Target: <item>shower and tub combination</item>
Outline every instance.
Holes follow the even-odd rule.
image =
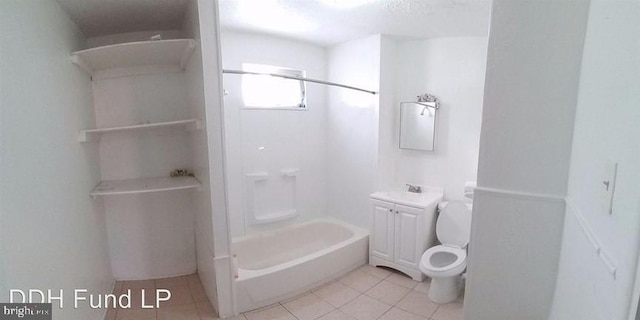
[[[367,230],[332,219],[320,219],[292,225],[268,232],[263,232],[234,239],[233,244],[237,268],[235,269],[237,306],[239,312],[251,310],[277,302],[309,290],[360,266],[367,262],[368,234]]]
[[[356,91],[365,96],[374,96],[377,92],[317,79],[284,76],[290,82],[300,81],[299,86],[291,86],[293,93],[301,95],[292,101],[304,101],[298,105],[283,108],[251,107],[252,102],[245,97],[257,79],[265,79],[263,85],[268,86],[275,73],[305,74],[303,71],[258,64],[258,69],[271,70],[267,75],[252,71],[236,70],[240,64],[245,69],[248,58],[240,58],[249,51],[244,48],[235,54],[235,42],[225,46],[225,38],[223,34],[223,47],[232,54],[227,55],[224,80],[228,94],[225,98],[225,108],[229,109],[225,119],[229,136],[227,148],[231,151],[227,161],[233,178],[229,179],[230,191],[231,252],[233,259],[235,311],[241,313],[279,302],[310,290],[339,277],[367,263],[369,238],[368,221],[369,212],[366,208],[354,214],[359,219],[346,219],[336,208],[332,208],[325,190],[331,186],[322,180],[326,173],[325,151],[326,135],[323,118],[326,106],[324,85],[340,87],[339,91]],[[310,64],[302,66],[310,75],[322,76],[323,65]],[[366,201],[369,190],[361,189],[361,195]],[[348,198],[356,198],[358,193],[351,193]],[[281,82],[272,89],[279,90],[278,85],[287,86]],[[306,89],[307,82],[315,83]],[[256,68],[255,64],[248,67]]]

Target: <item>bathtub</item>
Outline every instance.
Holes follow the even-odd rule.
[[[233,239],[233,251],[237,258],[236,281],[236,306],[238,312],[244,312],[274,303],[297,295],[329,281],[350,271],[366,263],[368,255],[368,231],[336,220],[323,219],[289,226],[276,230]]]

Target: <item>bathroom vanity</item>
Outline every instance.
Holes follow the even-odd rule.
[[[417,281],[422,281],[425,277],[418,267],[422,254],[430,247],[436,245],[435,228],[437,217],[437,204],[443,200],[443,191],[439,188],[426,188],[422,193],[415,193],[404,191],[393,191],[377,192],[370,195],[372,204],[372,213],[369,252],[369,264],[373,266],[384,266],[398,270],[410,276]]]

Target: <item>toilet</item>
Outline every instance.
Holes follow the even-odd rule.
[[[432,279],[428,295],[429,299],[434,302],[440,304],[452,302],[458,298],[462,285],[461,275],[466,268],[467,246],[470,238],[471,220],[471,206],[461,201],[444,202],[439,205],[440,213],[436,225],[436,234],[441,244],[428,249],[422,256],[419,267],[424,274]]]

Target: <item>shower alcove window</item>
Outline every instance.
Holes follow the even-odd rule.
[[[275,77],[267,75],[248,75],[243,75],[242,82],[242,95],[245,108],[252,109],[306,110],[306,89],[304,81],[300,81]],[[244,63],[242,71],[275,74],[279,74],[303,78],[305,77],[305,72],[301,70],[265,65],[253,64]]]

